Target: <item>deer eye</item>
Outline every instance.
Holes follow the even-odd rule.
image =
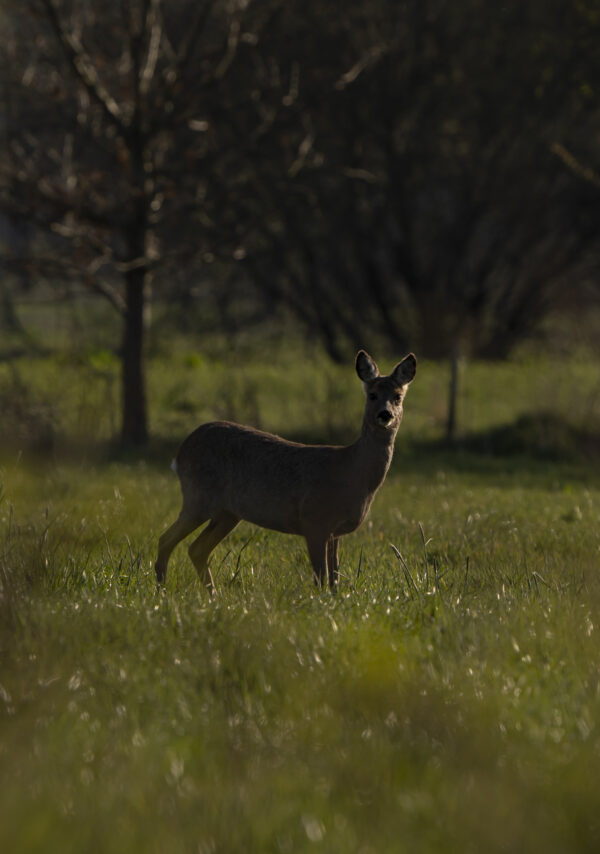
[[[372,401],[377,399],[377,393],[373,392],[370,392],[369,395],[369,399],[372,400]]]
[[[402,401],[402,397],[400,394],[396,394],[394,397],[394,401],[395,403],[399,403]]]

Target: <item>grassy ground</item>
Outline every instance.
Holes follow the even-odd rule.
[[[51,427],[54,455],[42,462],[7,449],[1,474],[0,538],[0,850],[14,852],[410,852],[597,851],[600,845],[599,799],[595,782],[600,775],[600,480],[597,461],[488,456],[423,448],[415,440],[439,430],[443,385],[439,366],[424,364],[409,394],[394,465],[363,529],[343,541],[338,595],[314,590],[303,541],[242,525],[216,550],[212,564],[219,592],[211,602],[200,591],[183,546],[173,554],[166,595],[155,593],[152,566],[157,536],[178,511],[178,485],[168,469],[169,448],[158,445],[146,460],[65,461],[57,452],[83,429],[76,402],[102,437],[110,432],[106,378],[92,372],[113,370],[109,355],[63,365],[62,373],[47,359],[4,378],[7,401],[12,383],[21,382],[29,396],[24,421],[43,410]],[[152,366],[154,430],[182,435],[198,421],[217,414],[254,421],[290,436],[355,433],[362,394],[350,370],[325,367],[320,357],[246,361],[234,380],[226,364],[181,352]],[[485,430],[554,404],[582,424],[597,402],[597,364],[534,359],[506,366],[473,366],[465,378],[461,402],[468,429]],[[53,397],[44,411],[44,391],[52,381]],[[587,391],[575,400],[572,377]]]

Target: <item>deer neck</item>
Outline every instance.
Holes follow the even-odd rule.
[[[354,445],[355,457],[356,462],[361,472],[363,480],[369,491],[375,492],[384,480],[392,460],[397,429],[386,431],[363,422],[361,436]]]

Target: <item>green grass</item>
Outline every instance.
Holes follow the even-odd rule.
[[[189,349],[149,361],[150,426],[153,436],[175,444],[199,422],[216,418],[242,421],[295,438],[322,441],[351,441],[359,432],[363,398],[352,365],[332,365],[320,353],[296,347],[271,349],[249,361],[245,358],[235,369],[222,357],[198,354]],[[0,425],[0,445],[10,445],[15,450],[28,446],[65,453],[74,445],[83,450],[118,436],[120,394],[118,360],[107,351],[100,350],[73,359],[64,354],[23,359],[13,364],[0,363],[0,405],[4,414]],[[551,358],[500,363],[469,363],[463,367],[458,405],[460,435],[477,434],[512,423],[531,413],[552,413],[579,430],[600,425],[600,385],[597,361],[582,357],[568,362]],[[399,448],[415,439],[433,441],[443,433],[447,400],[448,366],[420,360],[417,381],[412,385]],[[384,370],[392,366],[390,359],[379,359]]]
[[[600,843],[596,781],[600,776],[600,483],[598,463],[537,460],[521,455],[503,459],[417,447],[412,440],[436,428],[440,367],[425,364],[410,392],[393,468],[362,530],[342,540],[340,589],[336,595],[314,589],[303,541],[241,524],[215,552],[212,563],[219,594],[211,601],[200,590],[183,545],[173,555],[165,594],[156,594],[152,567],[158,534],[177,514],[179,497],[166,446],[141,461],[38,460],[6,450],[0,480],[0,851],[15,852],[481,852],[597,852]],[[215,413],[246,419],[254,407],[263,425],[291,435],[341,433],[360,406],[360,392],[347,369],[326,368],[316,355],[301,365],[291,353],[274,367],[266,356],[244,364],[230,390],[222,388],[228,366],[176,352],[168,364],[157,361],[151,370],[155,421],[164,437]],[[493,427],[548,405],[543,381],[557,362],[531,362],[524,366],[474,366],[464,393],[472,403],[472,429]],[[76,401],[87,395],[90,408],[100,407],[83,363],[55,374]],[[33,406],[45,390],[40,371],[34,364],[19,367]],[[79,429],[72,410],[56,401],[56,432]],[[593,401],[595,364],[574,363]],[[559,367],[553,395],[568,388],[567,370]],[[316,375],[319,405],[307,405],[306,391]]]

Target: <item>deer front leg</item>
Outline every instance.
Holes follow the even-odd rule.
[[[315,577],[315,581],[319,586],[323,586],[328,575],[327,567],[328,535],[324,535],[320,534],[316,535],[306,535],[306,540],[310,559],[313,567]]]
[[[331,535],[327,542],[327,555],[328,577],[330,589],[334,590],[337,585],[339,577],[338,550],[338,546],[339,538]]]

